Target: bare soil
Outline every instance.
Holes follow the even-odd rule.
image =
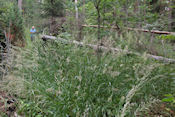
[[[15,104],[16,102],[14,98],[6,93],[2,91],[0,91],[0,113],[4,113],[5,114],[9,117],[14,117],[12,116],[16,109],[16,105]]]

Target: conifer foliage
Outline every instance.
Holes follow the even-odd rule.
[[[64,9],[64,4],[63,0],[45,0],[42,6],[43,11],[44,11],[42,15],[46,17],[59,17],[63,16],[64,11],[63,13]]]
[[[23,45],[24,43],[24,32],[23,21],[22,14],[19,10],[16,2],[5,1],[1,1],[0,4],[1,2],[0,15],[0,26],[1,42],[4,38],[5,40],[5,31],[7,34],[6,36],[9,36],[10,39],[12,44],[17,45],[17,42],[19,45],[19,43]]]
[[[63,17],[64,15],[64,4],[63,0],[45,0],[43,4],[42,5],[43,12],[42,15],[44,18],[50,18],[50,24],[49,22],[50,26],[50,30],[49,28],[51,34],[56,33],[54,32],[57,27],[55,27],[56,21],[55,23],[55,18],[58,17]]]

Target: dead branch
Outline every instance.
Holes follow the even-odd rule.
[[[145,29],[131,28],[123,28],[130,31],[136,31],[145,32],[149,32],[150,34],[150,32],[154,34],[162,34],[171,35],[175,35],[175,32],[162,31],[156,30],[149,30]],[[113,27],[109,26],[100,26],[100,28],[107,28],[118,29],[118,27],[114,26]],[[82,25],[82,27],[89,27],[98,28],[98,25]]]

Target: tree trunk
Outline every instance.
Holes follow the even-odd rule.
[[[83,28],[82,24],[84,24],[86,19],[85,18],[85,0],[83,0],[83,4],[82,17],[80,18],[78,18],[78,7],[77,10],[77,15],[76,15],[78,19],[78,32],[79,30],[78,35],[78,39],[79,41],[83,39],[82,35],[84,34],[82,34]]]
[[[126,0],[125,4],[124,5],[125,17],[125,21],[124,19],[125,23],[126,27],[128,24],[128,0]]]
[[[51,17],[50,20],[50,32],[49,30],[50,34],[54,34],[54,17]]]
[[[75,0],[75,5],[76,17],[77,22],[78,20],[78,7],[77,6],[78,2],[79,1]]]
[[[85,12],[86,12],[85,8],[85,4],[86,4],[85,0],[83,0],[83,20],[85,20]]]
[[[53,12],[50,20],[50,31],[49,31],[52,36],[54,32],[54,15]],[[52,0],[50,1],[52,6],[54,5],[54,1]]]
[[[142,1],[138,0],[137,1],[138,8],[137,17],[142,17],[140,16],[141,12],[141,8],[138,6],[141,6],[141,2]],[[140,22],[143,22],[139,20],[138,25],[139,29],[140,28],[142,27],[142,23]]]
[[[18,0],[18,7],[21,12],[22,10],[22,0]]]
[[[173,17],[172,16],[172,12],[173,8],[171,8],[172,6],[172,0],[169,0],[169,2],[168,9],[169,7],[168,16],[169,21],[168,26],[170,32],[172,28]]]
[[[101,25],[100,17],[101,19],[100,13],[100,9],[98,4],[96,7],[97,13],[97,18],[98,26],[98,30],[97,34],[98,36],[97,37],[99,42],[100,40],[100,23]]]
[[[142,1],[144,2],[144,6],[145,4],[146,6],[145,5],[143,9],[144,19],[144,26],[146,23],[146,17],[147,13],[146,9],[147,9],[146,0]]]
[[[97,12],[98,18],[97,16],[98,26],[98,41],[100,41],[100,31],[101,33],[100,29],[101,21],[100,20],[101,16],[100,15],[100,10],[98,6],[97,8]]]
[[[138,6],[139,6],[138,0],[136,0],[134,6],[134,11],[137,15],[138,13],[138,8],[139,10]]]
[[[171,27],[172,25],[172,30],[175,31],[175,7],[173,7],[172,10],[172,16],[171,14],[172,18],[172,20]],[[175,0],[173,0],[172,3],[172,5],[175,5]]]
[[[150,5],[156,4],[158,1],[159,0],[152,0],[150,3]]]

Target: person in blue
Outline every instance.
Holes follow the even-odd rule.
[[[33,41],[35,37],[36,30],[34,26],[32,26],[32,28],[30,30],[31,41]]]

